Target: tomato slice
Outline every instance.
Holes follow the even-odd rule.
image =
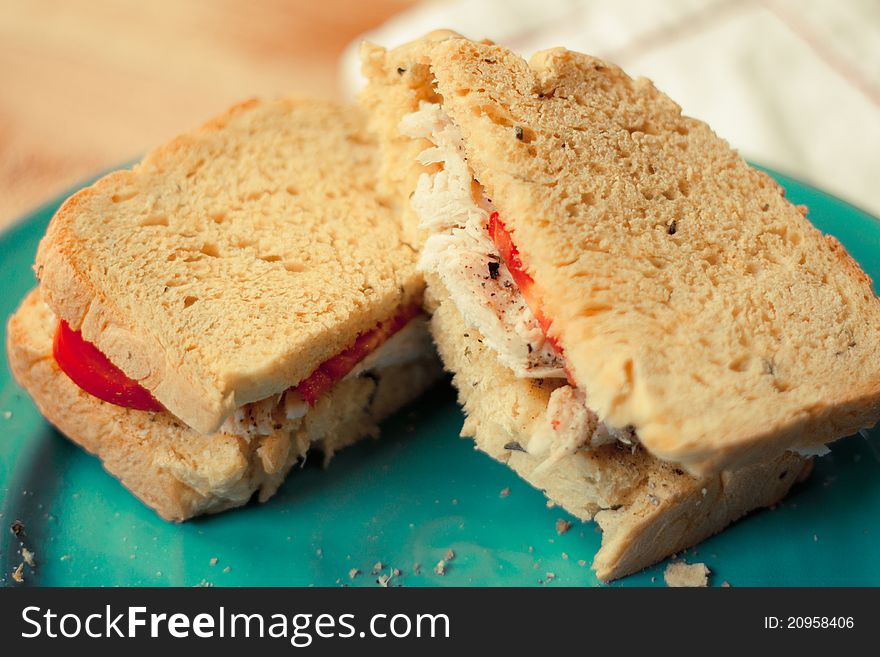
[[[346,376],[358,363],[384,343],[387,339],[399,331],[414,317],[420,312],[420,304],[412,304],[402,310],[390,320],[380,323],[374,328],[358,336],[352,345],[323,363],[311,374],[293,388],[313,407],[319,397],[326,392],[337,382]]]
[[[511,235],[500,218],[497,211],[490,214],[488,228],[489,236],[498,249],[502,259],[510,272],[512,277],[520,290],[528,306],[535,316],[546,338],[551,343],[558,353],[562,354],[562,349],[555,338],[549,334],[552,321],[543,311],[542,305],[534,290],[534,280],[525,270],[518,249],[513,243]]]
[[[139,410],[160,412],[165,410],[149,391],[134,380],[128,377],[92,344],[83,339],[80,332],[72,330],[62,319],[58,324],[53,343],[53,355],[60,368],[75,383],[86,392],[104,401],[119,406]],[[358,336],[353,345],[324,362],[308,377],[294,387],[310,405],[314,405],[319,397],[345,376],[363,359],[401,329],[420,312],[420,304],[412,304],[402,310],[390,320],[380,323],[373,329]]]
[[[84,340],[80,332],[72,330],[66,322],[61,319],[56,330],[53,343],[53,355],[60,368],[71,380],[88,393],[102,400],[115,405],[139,410],[160,412],[166,409],[152,396],[150,392],[136,381],[128,377],[92,344]]]
[[[517,248],[513,243],[510,233],[499,218],[498,211],[490,214],[488,229],[490,237],[498,248],[502,259],[505,263],[513,278],[522,293],[529,300],[531,289],[534,283],[533,279],[525,270]]]

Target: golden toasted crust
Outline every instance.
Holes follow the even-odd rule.
[[[213,513],[245,504],[256,493],[261,502],[273,495],[294,463],[315,445],[328,457],[335,451],[365,437],[377,435],[379,421],[424,391],[441,374],[434,358],[388,369],[378,380],[362,377],[339,382],[304,418],[283,426],[273,435],[248,440],[228,433],[201,434],[187,428],[170,414],[137,411],[108,404],[84,392],[60,370],[52,355],[52,337],[57,320],[36,290],[30,293],[8,323],[7,351],[11,370],[17,381],[28,391],[45,417],[73,441],[100,458],[105,468],[164,519],[180,521],[200,514]]]
[[[467,417],[462,433],[475,438],[477,447],[509,466],[553,501],[583,520],[595,519],[603,531],[602,545],[592,565],[602,580],[616,579],[647,567],[714,534],[753,509],[774,504],[787,494],[793,483],[808,476],[812,462],[789,452],[763,464],[698,479],[637,449],[617,443],[591,451],[581,451],[563,459],[550,470],[535,472],[541,460],[515,447],[527,445],[545,413],[549,395],[557,384],[518,378],[498,362],[493,352],[483,344],[479,333],[467,327],[439,281],[428,278],[428,302],[433,312],[431,330],[445,366],[452,372]]]
[[[435,96],[463,135],[469,164],[511,232],[573,376],[601,417],[614,426],[634,425],[644,445],[657,456],[700,474],[770,460],[789,449],[824,443],[873,425],[880,417],[880,306],[868,278],[835,240],[822,237],[768,176],[751,168],[702,122],[681,115],[679,107],[645,79],[633,80],[614,65],[560,48],[541,52],[527,62],[507,49],[448,35],[445,39],[428,38],[389,53],[367,47],[365,71],[372,79],[366,105],[390,104],[375,121],[383,138],[420,97]],[[428,80],[432,90],[388,92],[393,80],[386,70],[391,65],[423,71],[413,85]],[[409,153],[399,146],[392,151],[401,158]]]
[[[693,485],[695,480],[681,481],[677,488],[664,490],[664,495],[654,506],[650,493],[636,497],[631,506],[599,511],[595,519],[604,532],[602,546],[592,564],[601,579],[612,579],[638,570],[709,538],[753,510],[774,505],[787,495],[793,484],[808,479],[812,469],[813,461],[788,452],[766,463],[751,465],[736,471],[728,471],[702,479],[702,485]]]
[[[422,281],[414,269],[415,253],[403,241],[398,220],[376,192],[377,151],[358,109],[324,102],[286,99],[272,102],[249,101],[155,151],[132,169],[113,173],[68,199],[53,219],[38,251],[36,268],[47,304],[130,376],[150,390],[174,414],[199,432],[213,432],[236,407],[275,394],[306,377],[318,364],[350,344],[355,336],[421,295]]]

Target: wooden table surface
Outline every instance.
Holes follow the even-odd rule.
[[[322,97],[337,97],[337,58],[353,38],[413,4],[414,0],[77,0],[0,0],[0,229],[25,212],[89,176],[127,160],[218,113],[239,100],[254,96],[269,97],[292,93]]]

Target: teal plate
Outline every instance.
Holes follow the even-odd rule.
[[[277,495],[268,502],[178,525],[162,521],[103,470],[99,461],[66,441],[43,420],[25,393],[12,382],[5,360],[0,371],[0,524],[0,582],[14,584],[10,573],[22,562],[21,541],[35,556],[35,567],[23,567],[24,585],[119,585],[178,586],[205,585],[376,586],[375,564],[382,562],[382,575],[400,569],[390,584],[409,586],[591,586],[600,584],[588,566],[601,541],[594,524],[577,522],[558,508],[548,508],[542,494],[456,436],[463,420],[448,383],[440,386],[384,424],[381,440],[364,442],[340,453],[326,471],[311,462],[293,472]],[[703,561],[711,568],[713,585],[880,585],[880,436],[879,432],[838,441],[828,456],[819,459],[812,478],[773,510],[761,510],[682,555],[687,561]],[[771,172],[784,185],[792,201],[810,206],[810,219],[822,230],[836,235],[875,280],[880,280],[880,222],[867,214],[796,180]],[[28,216],[0,236],[1,279],[0,314],[5,320],[34,282],[31,265],[37,244],[60,198]],[[622,586],[663,585],[663,563],[614,584]],[[443,576],[432,570],[450,549],[455,554]],[[559,536],[555,522],[562,517],[575,522],[569,531]],[[9,529],[15,520],[23,521],[26,532],[17,539]]]

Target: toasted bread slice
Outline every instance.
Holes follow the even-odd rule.
[[[309,375],[319,364],[352,343],[356,336],[420,297],[423,284],[414,267],[415,252],[403,242],[398,220],[375,192],[377,152],[358,109],[325,102],[284,99],[271,102],[249,101],[153,152],[131,170],[114,172],[70,198],[55,215],[38,251],[36,267],[44,299],[59,317],[80,331],[130,377],[140,382],[173,414],[198,432],[215,432],[235,408],[279,393]]]
[[[28,391],[45,417],[72,440],[101,459],[105,468],[164,519],[180,521],[200,514],[217,512],[245,504],[255,493],[262,502],[273,495],[295,462],[304,457],[309,447],[318,447],[328,459],[333,452],[362,438],[378,435],[378,422],[421,393],[440,377],[440,367],[430,353],[420,360],[383,369],[378,376],[349,378],[335,385],[305,417],[278,426],[274,434],[247,439],[227,433],[202,434],[188,428],[169,413],[156,413],[127,409],[104,402],[83,391],[62,372],[52,356],[52,341],[57,319],[36,290],[30,293],[8,323],[7,349],[10,366],[17,381]]]
[[[582,451],[566,456],[549,471],[540,471],[541,459],[520,450],[538,430],[554,387],[553,382],[517,378],[497,360],[478,332],[466,326],[456,307],[438,281],[429,279],[428,302],[433,309],[431,328],[443,362],[451,372],[467,417],[461,434],[475,438],[477,448],[504,463],[562,507],[582,520],[595,519],[603,533],[602,545],[592,564],[601,580],[611,580],[636,572],[711,536],[753,509],[772,505],[785,496],[794,483],[807,477],[813,462],[789,452],[766,463],[750,466],[738,471],[697,478],[670,464],[656,459],[641,448],[614,443],[592,451]]]
[[[438,102],[461,134],[468,166],[510,231],[545,315],[553,321],[549,332],[563,350],[567,369],[601,419],[615,427],[634,426],[643,445],[659,458],[681,464],[694,473],[708,473],[774,459],[788,449],[815,447],[875,424],[880,416],[880,306],[869,279],[835,239],[817,231],[770,177],[750,167],[704,123],[682,115],[678,106],[645,79],[633,80],[614,65],[561,48],[540,52],[528,62],[505,48],[442,32],[390,52],[371,46],[364,47],[364,69],[371,82],[362,99],[374,112],[373,127],[381,136],[392,186],[413,180],[412,154],[426,145],[397,134],[397,123],[423,100]]]

